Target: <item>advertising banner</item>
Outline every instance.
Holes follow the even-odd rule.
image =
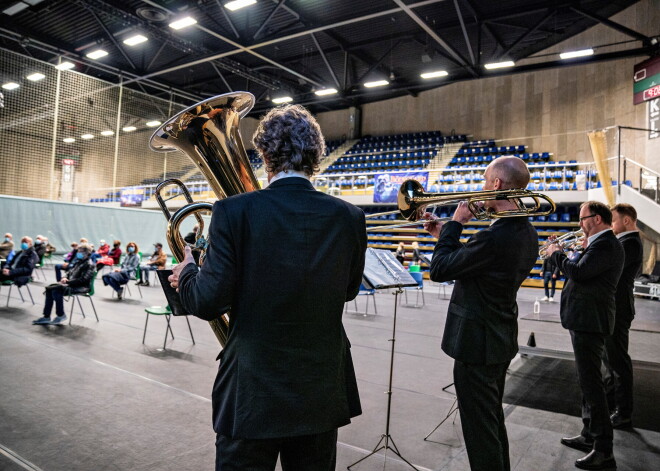
[[[120,207],[138,207],[142,205],[142,201],[145,200],[144,188],[122,188],[120,196]]]
[[[375,174],[374,194],[373,203],[396,203],[399,189],[402,183],[409,179],[414,179],[420,182],[426,191],[429,177],[429,172],[396,172],[390,173]]]

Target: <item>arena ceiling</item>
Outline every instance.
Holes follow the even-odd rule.
[[[62,60],[72,60],[77,71],[167,98],[173,91],[176,101],[186,104],[232,90],[248,90],[257,96],[256,114],[273,105],[271,99],[286,95],[318,112],[409,94],[463,80],[573,64],[577,61],[603,61],[629,56],[647,56],[657,49],[657,37],[650,38],[608,18],[633,4],[637,0],[552,0],[262,0],[233,12],[224,6],[230,0],[4,0],[0,17],[0,47],[55,64]],[[599,23],[624,33],[628,40],[614,48],[594,43],[594,55],[562,62],[556,55],[539,57],[538,53]],[[168,24],[189,15],[198,23],[176,31]],[[517,66],[506,69],[486,70],[484,64],[512,59]],[[420,73],[446,70],[447,76],[423,80]],[[123,42],[138,33],[148,39],[133,47]],[[389,85],[366,89],[365,81],[388,80]],[[100,48],[109,54],[95,61],[86,55]],[[336,88],[336,95],[317,96],[316,90]]]

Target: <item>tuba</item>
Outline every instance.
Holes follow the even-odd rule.
[[[253,172],[239,132],[239,121],[254,107],[255,97],[249,92],[233,92],[208,99],[190,107],[172,117],[159,127],[152,136],[149,143],[151,149],[158,152],[181,151],[193,160],[206,179],[218,199],[259,189],[260,185]],[[180,263],[184,257],[184,249],[186,245],[180,232],[180,225],[189,215],[194,215],[199,226],[195,245],[201,253],[199,260],[203,264],[206,244],[210,241],[203,239],[204,220],[201,215],[212,210],[212,204],[207,202],[194,202],[188,190],[180,180],[170,179],[162,182],[156,187],[156,198],[160,207],[168,222],[166,238],[173,255]],[[229,314],[225,312],[220,318],[208,322],[223,348],[228,338]],[[187,203],[172,215],[167,207],[166,201],[182,194]],[[164,188],[176,186],[174,195],[169,197],[163,196]]]

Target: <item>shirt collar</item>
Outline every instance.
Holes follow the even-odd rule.
[[[637,230],[633,230],[631,231],[626,231],[618,234],[615,236],[619,239],[629,234],[640,232]]]
[[[280,179],[293,177],[304,178],[310,180],[308,176],[304,172],[300,171],[290,170],[282,171],[273,176],[269,183],[270,184]]]
[[[612,230],[611,228],[607,228],[589,237],[588,238],[588,245],[589,245],[594,242],[597,238],[606,232]]]

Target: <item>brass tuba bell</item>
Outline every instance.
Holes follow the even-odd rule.
[[[208,99],[181,111],[159,127],[152,136],[149,143],[151,149],[158,152],[169,152],[179,150],[191,158],[207,180],[218,199],[259,189],[260,185],[253,172],[240,135],[239,122],[254,106],[255,98],[250,92],[233,92]],[[162,181],[156,188],[156,198],[168,222],[166,239],[174,256],[179,262],[183,260],[185,244],[179,228],[184,219],[194,214],[199,225],[196,237],[198,243],[205,224],[200,214],[211,211],[213,204],[205,202],[194,202],[187,189],[181,181],[174,179]],[[165,201],[171,198],[166,198],[161,194],[163,189],[173,185],[179,188],[174,197],[182,194],[188,203],[171,215]],[[227,341],[229,320],[228,313],[224,313],[221,319],[209,321],[216,336],[223,347]],[[204,252],[203,244],[197,243],[199,249]],[[199,263],[203,263],[203,252]]]

